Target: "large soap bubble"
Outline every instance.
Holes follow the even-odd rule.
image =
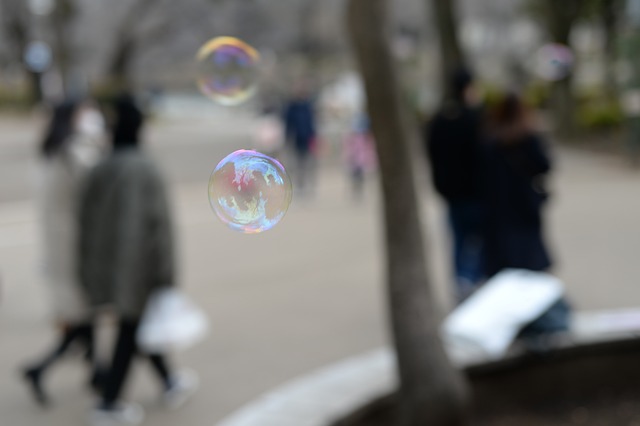
[[[280,222],[286,213],[291,202],[292,196],[292,186],[290,178],[284,168],[277,160],[255,151],[247,150],[239,150],[225,157],[217,166],[211,176],[209,183],[209,196],[210,204],[220,220],[232,229],[246,233],[259,233],[270,229]]]

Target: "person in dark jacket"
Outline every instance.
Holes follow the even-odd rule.
[[[487,208],[487,221],[485,241],[486,272],[490,277],[505,269],[514,268],[535,271],[547,271],[552,267],[553,262],[544,239],[544,219],[543,210],[548,197],[545,187],[545,178],[551,172],[552,164],[544,143],[533,123],[532,115],[516,94],[509,94],[496,106],[491,115],[485,153],[485,176]],[[569,322],[569,306],[564,297],[551,307],[546,313],[523,329],[521,336],[533,337],[567,330]]]
[[[473,77],[467,70],[461,69],[452,76],[450,83],[450,94],[440,110],[428,124],[425,134],[426,147],[429,157],[433,183],[437,191],[446,202],[453,243],[453,267],[457,285],[456,289],[458,302],[464,300],[480,283],[483,278],[483,242],[484,208],[481,193],[482,186],[481,165],[482,114],[479,107],[475,105],[473,82]]]
[[[313,145],[316,141],[316,125],[315,114],[313,103],[305,86],[301,85],[296,88],[294,96],[286,106],[284,112],[284,120],[286,141],[292,149],[295,156],[295,173],[297,188],[302,195],[308,191],[312,191],[314,166],[313,161]]]
[[[485,178],[487,207],[487,222],[485,242],[486,250],[486,272],[490,277],[506,268],[518,268],[536,271],[545,271],[551,267],[552,261],[543,238],[543,217],[542,212],[547,196],[544,186],[545,176],[551,171],[551,162],[541,137],[535,130],[530,113],[515,94],[510,94],[496,106],[491,115],[488,139],[486,146]]]
[[[147,302],[155,291],[174,284],[174,257],[172,227],[169,205],[164,182],[155,166],[138,146],[140,129],[143,123],[143,115],[130,95],[122,95],[115,104],[115,122],[112,130],[113,154],[90,172],[80,202],[80,281],[93,308],[111,306],[119,320],[119,330],[111,366],[105,380],[99,405],[92,413],[92,422],[97,425],[110,424],[136,425],[142,421],[144,414],[140,406],[119,401],[133,358],[137,351],[136,333]],[[152,365],[162,380],[164,402],[171,406],[179,405],[196,388],[195,378],[187,375],[172,374],[163,355],[149,355]]]

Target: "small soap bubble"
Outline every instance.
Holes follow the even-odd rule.
[[[572,70],[574,63],[574,55],[570,48],[562,44],[556,43],[550,43],[541,47],[537,52],[535,56],[535,70],[537,75],[541,78],[550,81],[556,81],[561,80],[568,76]]]
[[[219,163],[212,174],[209,183],[209,201],[218,218],[230,228],[245,233],[258,233],[269,230],[279,223],[288,210],[292,197],[292,186],[290,178],[283,166],[276,160],[268,156],[252,150],[240,150],[230,154]]]
[[[203,94],[221,105],[230,106],[237,105],[249,99],[256,91],[258,75],[258,65],[260,58],[258,51],[243,41],[232,37],[218,37],[207,42],[200,48],[196,56],[197,62],[198,86]]]

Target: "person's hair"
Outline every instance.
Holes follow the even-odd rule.
[[[465,102],[465,94],[468,88],[473,84],[474,80],[473,74],[470,70],[465,67],[459,67],[450,77],[449,86],[450,94],[452,100],[464,104]]]
[[[140,130],[144,122],[144,118],[143,114],[137,105],[132,95],[126,93],[119,96],[115,101],[113,105],[114,117],[114,123],[112,131],[112,141],[114,148],[118,148],[137,145],[139,141],[139,136]]]
[[[489,134],[496,140],[502,143],[516,143],[520,141],[527,135],[534,131],[533,117],[531,111],[516,93],[508,93],[492,108],[489,119]]]
[[[49,158],[55,155],[63,146],[73,133],[74,129],[74,118],[77,107],[77,103],[69,100],[59,104],[54,107],[50,123],[45,136],[41,145],[41,153],[45,158]]]
[[[460,113],[468,107],[467,102],[467,91],[474,82],[474,77],[470,70],[465,67],[458,67],[452,74],[448,76],[447,83],[447,88],[442,99],[442,103],[440,107],[440,113],[449,118],[457,117]]]

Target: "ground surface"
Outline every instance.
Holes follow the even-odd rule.
[[[240,113],[213,116],[210,120],[166,121],[154,124],[147,136],[147,149],[158,159],[170,180],[179,236],[182,284],[210,314],[213,329],[208,341],[180,358],[178,363],[196,368],[204,382],[200,394],[180,412],[170,414],[155,406],[156,389],[145,365],[138,369],[132,382],[130,397],[148,407],[150,425],[210,426],[236,408],[269,389],[310,370],[386,343],[381,281],[382,274],[378,204],[373,185],[362,204],[350,199],[342,172],[335,164],[322,167],[317,197],[310,200],[296,198],[286,218],[276,229],[263,235],[245,236],[229,231],[216,220],[207,203],[207,180],[217,161],[234,149],[250,146],[250,118]],[[38,355],[53,339],[48,317],[46,291],[39,277],[37,213],[32,195],[35,145],[41,126],[36,122],[0,118],[0,274],[2,281],[2,302],[0,309],[0,424],[10,426],[72,426],[85,424],[86,412],[92,401],[83,389],[83,370],[74,358],[53,372],[48,383],[57,405],[46,413],[33,407],[16,375],[16,367]],[[627,170],[618,159],[562,149],[558,156],[549,234],[559,261],[557,272],[566,280],[572,302],[580,309],[605,309],[637,306],[640,296],[638,281],[640,242],[640,175]],[[440,205],[432,201],[425,210],[425,223],[433,232],[431,243],[442,310],[447,308],[447,247]]]

